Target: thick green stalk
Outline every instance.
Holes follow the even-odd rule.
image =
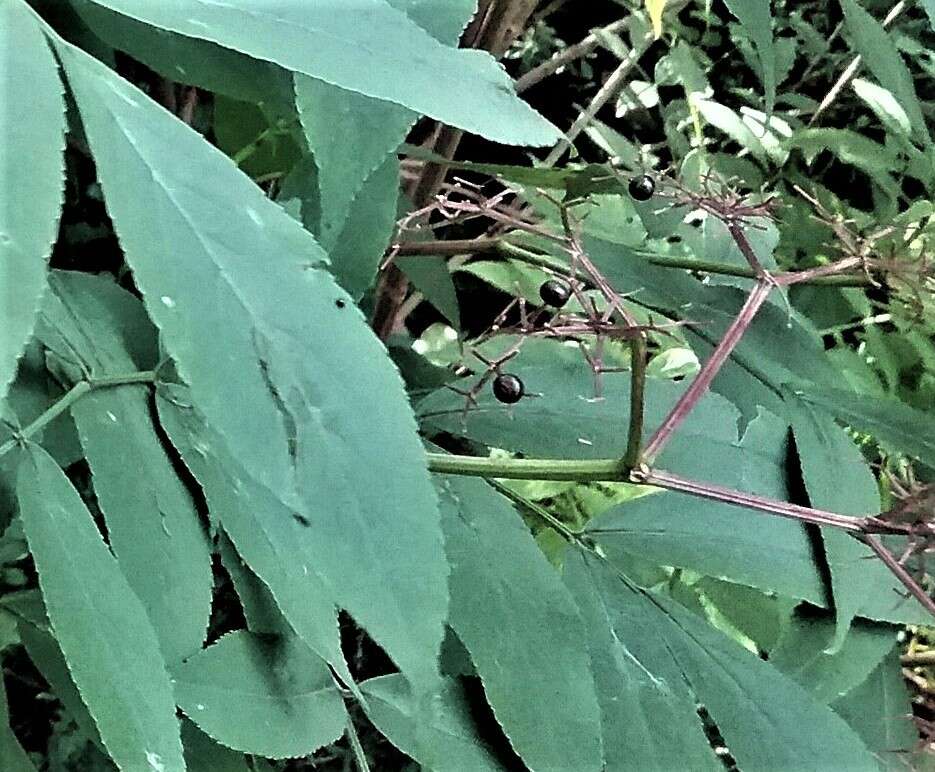
[[[583,482],[596,481],[628,481],[630,475],[618,459],[599,459],[595,460],[496,458],[427,453],[429,471],[439,473],[492,478]]]

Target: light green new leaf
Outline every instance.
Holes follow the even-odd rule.
[[[934,29],[935,29],[935,0],[921,0],[922,7],[923,7]]]
[[[0,179],[4,188],[0,201],[0,287],[2,291],[2,310],[0,314],[0,400],[5,396],[16,372],[17,364],[33,328],[41,296],[45,287],[48,258],[57,235],[64,180],[65,105],[56,62],[31,10],[22,0],[4,0],[0,5]]]
[[[625,565],[623,555],[634,555],[658,564],[682,568],[793,598],[808,600],[815,605],[824,606],[827,600],[815,554],[806,530],[798,523],[674,492],[665,492],[639,498],[614,507],[590,521],[586,529],[608,556],[612,563]]]
[[[143,606],[127,582],[77,492],[53,460],[38,446],[28,445],[20,462],[17,489],[20,512],[51,625],[74,681],[97,726],[108,753],[121,768],[173,772],[185,769],[170,681],[155,632]]]
[[[560,137],[558,130],[519,99],[508,76],[489,54],[477,51],[460,51],[440,43],[403,13],[381,0],[356,0],[352,9],[342,0],[315,0],[311,2],[282,2],[260,8],[248,0],[230,0],[220,3],[197,0],[171,0],[142,4],[133,0],[94,0],[101,5],[141,21],[191,37],[213,41],[223,46],[361,94],[394,103],[490,139],[510,144],[550,145]]]
[[[234,470],[303,521],[302,538],[291,547],[327,587],[330,597],[350,612],[387,651],[411,682],[430,689],[437,675],[433,655],[440,644],[447,605],[446,568],[436,501],[401,379],[349,297],[319,265],[325,256],[311,236],[205,140],[105,67],[62,42],[57,43],[95,158],[110,214],[147,307],[196,404],[238,468]]]
[[[94,489],[106,523],[110,545],[129,584],[142,601],[157,632],[166,662],[175,662],[199,649],[205,637],[211,605],[212,583],[210,548],[192,499],[162,447],[151,418],[149,387],[142,385],[92,392],[74,404],[71,408],[92,473]],[[133,373],[141,364],[152,367],[154,351],[146,352],[143,364],[133,356],[127,343],[138,349],[154,336],[140,302],[106,278],[78,273],[54,272],[50,277],[51,289],[44,301],[38,335],[50,338],[55,334],[95,377]]]
[[[467,700],[457,681],[446,679],[435,701],[432,725],[418,737],[424,742],[427,737],[435,756],[434,770],[441,772],[493,772],[502,769],[487,747],[479,740]],[[398,748],[418,761],[422,750],[417,739],[416,723],[418,718],[408,684],[398,673],[367,680],[361,684],[361,690],[367,696],[367,716],[385,737]]]
[[[274,758],[305,756],[340,737],[344,730],[346,717],[343,700],[326,665],[295,637],[272,639],[240,631],[225,635],[216,643],[172,668],[178,704],[190,719],[207,734],[223,745],[243,752]]]
[[[596,771],[602,768],[601,742],[597,734],[599,711],[583,623],[568,592],[511,505],[480,480],[442,476],[439,483],[447,550],[452,565],[450,625],[471,655],[496,718],[515,749],[532,769]]]
[[[788,148],[800,148],[810,164],[818,154],[826,150],[836,156],[842,163],[850,165],[862,171],[884,190],[892,194],[896,189],[892,176],[895,161],[894,154],[886,147],[862,135],[848,129],[832,128],[807,128],[796,131],[787,143]]]
[[[565,574],[577,595],[594,594],[606,609],[605,622],[619,649],[619,656],[628,658],[645,673],[644,687],[670,692],[693,706],[703,705],[718,728],[740,769],[751,772],[762,770],[877,770],[876,762],[855,733],[836,714],[816,700],[799,685],[670,599],[641,591],[601,561],[576,551],[565,560]],[[627,683],[607,685],[619,693]],[[665,726],[655,726],[656,732],[665,732]],[[628,768],[626,757],[620,766]]]
[[[911,131],[911,126],[909,118],[904,108],[899,103],[892,92],[868,80],[856,78],[851,85],[855,92],[871,109],[875,114],[889,129],[902,134],[909,135]]]
[[[769,654],[769,661],[815,695],[822,702],[829,703],[842,698],[865,681],[871,673],[896,644],[896,628],[886,625],[863,623],[851,625],[842,645],[833,652],[829,651],[837,635],[838,624],[829,619],[804,617],[795,617],[784,631],[777,645]]]
[[[915,136],[928,143],[930,139],[925,120],[910,72],[898,49],[882,24],[878,21],[855,0],[841,0],[848,35],[855,49],[861,54],[863,62],[883,87],[890,91],[909,116]]]
[[[870,749],[882,760],[884,768],[888,770],[903,770],[916,767],[906,757],[906,752],[916,747],[919,741],[918,731],[912,719],[913,711],[907,686],[901,670],[898,649],[894,648],[862,684],[832,704],[832,708],[848,722]]]
[[[732,14],[738,19],[755,46],[759,65],[759,75],[765,91],[766,113],[771,114],[775,103],[776,85],[776,57],[773,41],[770,0],[725,0],[725,3]]]

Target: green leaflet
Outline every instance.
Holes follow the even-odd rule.
[[[848,36],[855,48],[862,56],[863,63],[880,83],[885,88],[892,92],[898,102],[908,115],[915,137],[930,143],[930,137],[911,74],[894,42],[883,26],[855,0],[841,0]]]
[[[31,333],[46,279],[47,261],[58,232],[64,177],[65,105],[56,62],[29,7],[20,0],[4,0],[0,5],[0,61],[4,70],[0,82],[0,174],[5,190],[0,212],[0,285],[3,289],[2,312],[0,319],[0,400],[5,396],[16,372],[16,366]]]
[[[52,687],[55,695],[61,702],[66,712],[88,739],[94,743],[100,750],[106,753],[98,729],[73,680],[61,649],[49,630],[21,620],[18,625],[21,640],[30,658],[39,671]]]
[[[719,729],[739,767],[745,771],[772,770],[877,770],[876,762],[855,733],[836,714],[818,702],[799,685],[669,599],[639,590],[604,563],[579,551],[569,554],[565,563],[565,577],[580,603],[599,604],[606,609],[601,624],[608,628],[601,635],[613,634],[620,658],[627,658],[644,673],[643,693],[653,690],[674,694],[673,700],[704,705]],[[623,732],[628,728],[614,723],[610,731]],[[653,726],[657,732],[665,732],[665,726]],[[604,685],[614,691],[614,682]]]
[[[625,555],[640,557],[657,564],[683,568],[792,598],[805,599],[816,605],[827,605],[826,594],[812,545],[805,529],[799,523],[673,492],[662,492],[618,505],[590,521],[585,528],[614,564],[625,565]]]
[[[796,383],[793,388],[794,394],[804,402],[821,408],[855,429],[872,434],[884,446],[894,448],[917,458],[929,467],[935,468],[935,419],[932,415],[915,409],[892,397],[864,395],[825,387],[818,388],[813,384]]]
[[[880,507],[879,491],[875,477],[855,444],[828,414],[789,394],[787,401],[798,456],[809,500],[813,506],[841,514],[857,516],[878,514]],[[842,645],[851,619],[856,615],[892,621],[928,623],[932,616],[914,599],[904,597],[902,585],[869,548],[839,530],[824,527],[822,535],[831,576],[837,620],[837,635],[829,645],[834,652]]]
[[[333,599],[349,611],[387,651],[411,682],[430,690],[437,674],[432,653],[439,648],[447,604],[446,567],[435,499],[401,380],[349,297],[318,267],[324,255],[310,236],[204,140],[113,73],[68,45],[57,42],[89,139],[112,218],[149,311],[197,405],[248,482],[309,525],[289,549],[302,551]],[[349,363],[360,363],[361,370],[349,372]]]
[[[819,700],[829,704],[842,698],[865,681],[886,655],[893,651],[897,640],[897,629],[891,626],[860,623],[849,627],[847,636],[834,653],[828,652],[836,637],[838,625],[829,619],[796,617],[784,631],[776,647],[769,652],[769,662],[796,680]]]
[[[676,670],[650,670],[643,662],[639,652],[630,648],[627,634],[640,620],[627,616],[611,598],[605,598],[579,555],[572,554],[564,572],[564,581],[573,595],[584,621],[601,711],[601,724],[606,768],[668,771],[674,769],[717,770],[720,765],[703,733],[692,695]]]
[[[908,760],[909,768],[915,768],[911,759],[907,760],[905,752],[918,746],[918,731],[912,719],[912,711],[909,692],[901,671],[898,652],[894,649],[876,668],[863,683],[832,704],[832,708],[848,722],[870,749],[875,752],[886,770],[906,770]]]
[[[419,116],[398,104],[377,100],[314,78],[295,75],[296,105],[317,170],[321,216],[314,233],[332,258],[333,270],[339,281],[351,294],[360,297],[372,282],[386,246],[394,230],[399,181],[398,170],[393,154]],[[456,45],[459,34],[476,8],[476,0],[393,0],[390,4],[405,14],[444,45]]]
[[[399,163],[393,155],[388,155],[382,165],[370,175],[351,204],[342,228],[333,244],[325,245],[329,252],[332,271],[339,284],[358,300],[374,283],[395,228],[399,185]]]
[[[0,767],[7,772],[35,772],[34,766],[17,739],[9,725],[9,714],[5,688],[2,677],[0,679]]]
[[[360,94],[395,103],[422,114],[502,143],[545,146],[559,139],[559,131],[515,96],[510,78],[488,54],[475,51],[460,51],[439,43],[404,14],[381,0],[357,0],[354,14],[336,13],[332,4],[320,0],[310,3],[280,3],[262,10],[246,0],[231,0],[222,4],[200,0],[176,0],[142,4],[129,0],[94,0],[99,4],[154,26],[212,42]],[[361,23],[361,14],[366,14],[366,23]]]
[[[787,142],[788,148],[800,148],[809,164],[823,151],[827,150],[836,156],[842,162],[861,170],[884,190],[891,194],[895,194],[896,188],[892,175],[895,164],[895,154],[891,149],[849,129],[831,128],[805,128],[797,131]]]
[[[339,738],[345,729],[346,715],[343,701],[326,665],[299,640],[290,636],[274,639],[240,631],[227,634],[214,644],[172,668],[178,704],[203,731],[221,744],[239,751],[275,758],[304,756]]]
[[[266,586],[289,625],[304,642],[335,670],[346,684],[353,685],[340,645],[334,599],[316,571],[307,547],[308,531],[285,505],[268,490],[259,485],[225,450],[223,444],[209,429],[191,405],[187,389],[167,386],[156,398],[161,423],[189,469],[203,487],[209,509],[234,544],[236,554],[227,556],[226,566],[234,573],[239,568],[230,558],[239,556]],[[272,622],[267,612],[254,602],[263,591],[246,580],[237,584],[251,630],[268,633],[267,624]]]
[[[94,719],[107,750],[117,764],[127,769],[178,771],[185,769],[171,686],[155,632],[143,606],[126,581],[79,496],[53,460],[39,446],[27,445],[20,462],[17,489],[21,517],[53,630],[81,696]]]
[[[438,477],[447,549],[452,566],[450,625],[470,653],[494,713],[515,750],[533,770],[597,770],[602,768],[601,742],[595,731],[599,717],[594,680],[589,662],[581,619],[568,593],[513,508],[482,481],[451,477]]]
[[[432,725],[420,735],[416,728],[417,714],[408,685],[398,673],[367,680],[361,684],[361,690],[366,695],[368,704],[367,715],[377,728],[399,749],[419,761],[423,749],[418,742],[429,742],[437,762],[432,768],[440,772],[479,772],[501,770],[500,766],[489,751],[477,737],[469,706],[457,681],[446,678],[433,707]]]
[[[196,85],[209,91],[246,101],[270,103],[285,106],[290,105],[292,85],[289,73],[269,62],[261,61],[209,42],[167,32],[110,10],[89,0],[70,0],[82,19],[96,35],[118,50],[126,52],[167,78],[175,82]]]
[[[770,10],[770,0],[724,0],[730,12],[740,21],[755,47],[759,64],[759,75],[765,91],[766,113],[771,113],[774,107],[777,81],[776,72],[776,55],[773,44],[772,21]]]
[[[149,387],[139,386],[92,392],[75,403],[71,409],[93,476],[94,489],[106,523],[110,545],[127,580],[146,608],[167,662],[175,662],[199,649],[204,639],[211,607],[212,581],[210,549],[195,506],[162,447],[151,418]],[[38,336],[67,348],[93,376],[119,375],[134,372],[139,366],[153,366],[155,352],[145,344],[154,337],[141,303],[109,280],[87,274],[55,272],[49,277],[53,291],[45,296]],[[141,350],[131,354],[130,346]]]

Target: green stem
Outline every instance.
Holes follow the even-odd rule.
[[[78,382],[38,417],[8,440],[0,445],[0,457],[4,456],[24,440],[28,439],[42,431],[46,426],[67,410],[83,396],[95,390],[130,384],[150,384],[155,382],[157,375],[155,371],[141,371],[122,375],[106,376]]]
[[[704,273],[754,279],[758,278],[755,271],[749,267],[713,261],[699,260],[692,258],[671,257],[636,251],[635,255],[651,264],[659,267],[689,270]],[[506,240],[501,240],[496,246],[498,252],[505,256],[530,265],[567,274],[568,266],[558,259],[522,248]],[[870,286],[870,280],[863,274],[838,274],[814,277],[797,283],[804,285],[817,285],[841,287],[859,287]],[[580,272],[575,275],[579,280],[587,281],[587,277]]]
[[[429,471],[440,473],[491,478],[582,482],[597,481],[629,481],[629,473],[619,459],[578,460],[574,459],[549,459],[495,458],[429,453],[427,457]]]
[[[623,466],[628,470],[633,470],[638,464],[641,458],[644,416],[644,400],[647,358],[647,345],[645,335],[641,333],[630,339],[631,368],[630,411],[627,448],[623,461]]]

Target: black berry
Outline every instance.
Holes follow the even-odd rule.
[[[655,181],[650,175],[641,175],[631,179],[628,186],[628,190],[631,197],[638,201],[646,201],[651,198],[655,190]]]
[[[543,283],[540,287],[539,292],[541,299],[548,305],[556,308],[560,308],[564,306],[570,298],[572,290],[569,284],[561,280],[553,279]]]
[[[501,374],[496,377],[493,383],[493,393],[496,399],[501,402],[507,404],[514,404],[520,400],[524,395],[524,384],[518,377],[512,374]]]

